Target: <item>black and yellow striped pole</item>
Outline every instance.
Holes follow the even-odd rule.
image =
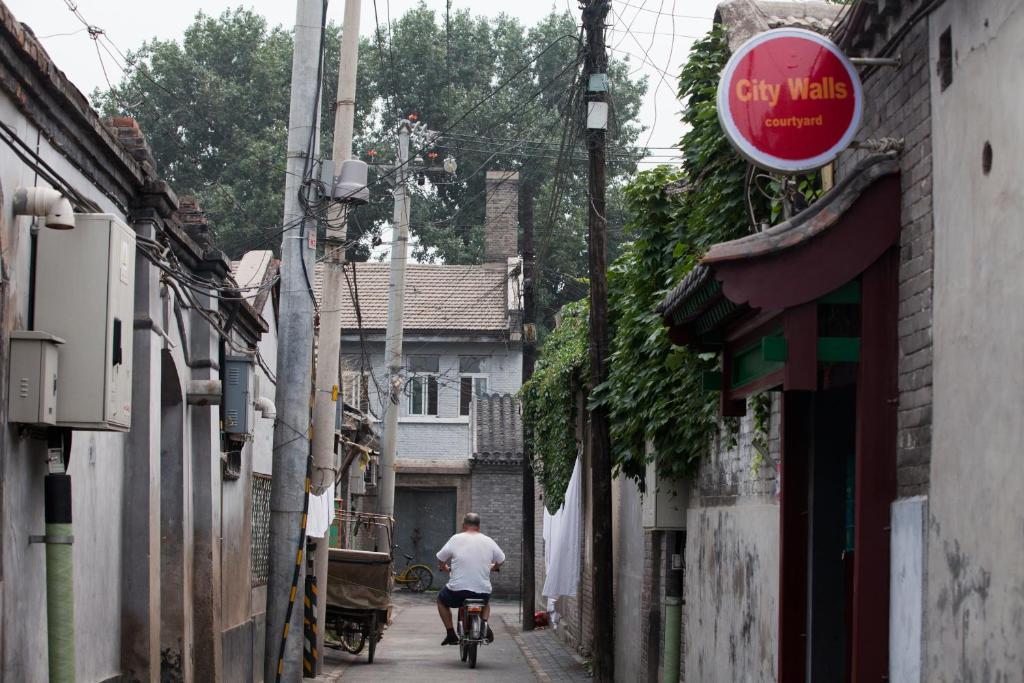
[[[303,654],[304,678],[315,678],[318,664],[317,637],[318,633],[317,616],[317,584],[316,577],[312,575],[307,575],[305,581],[304,618],[304,645]]]
[[[295,603],[304,554],[308,513],[309,496],[311,485],[310,481],[312,461],[311,455],[307,460],[307,464],[304,488],[305,492],[301,522],[301,526],[291,587],[289,597],[289,601],[282,630],[275,682],[280,683],[284,671],[286,647],[291,618],[295,607]]]

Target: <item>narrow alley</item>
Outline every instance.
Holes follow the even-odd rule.
[[[395,595],[392,623],[377,647],[374,663],[368,665],[365,652],[355,657],[340,650],[328,649],[325,654],[325,672],[318,680],[326,682],[341,681],[451,681],[566,682],[589,680],[583,661],[573,654],[547,629],[520,634],[517,603],[508,600],[496,601],[492,609],[491,625],[496,637],[493,644],[485,646],[480,650],[476,670],[459,660],[458,647],[439,647],[443,632],[437,616],[433,593],[418,595],[404,593]]]

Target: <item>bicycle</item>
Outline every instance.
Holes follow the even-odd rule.
[[[393,571],[394,581],[412,592],[421,593],[429,589],[432,585],[434,577],[433,571],[426,565],[422,564],[412,564],[414,558],[408,554],[402,553],[406,560],[406,565],[399,571]],[[400,550],[398,546],[395,546],[394,551]]]

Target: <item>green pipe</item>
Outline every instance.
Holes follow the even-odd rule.
[[[71,510],[71,478],[66,474],[50,474],[45,477],[44,494],[46,549],[46,575],[49,677],[50,683],[75,683],[75,672],[74,604],[73,595],[73,532]]]
[[[681,637],[683,573],[682,564],[682,546],[685,532],[673,532],[665,541],[673,541],[674,551],[669,551],[670,543],[666,542],[666,588],[664,604],[665,610],[663,664],[663,683],[677,683],[680,679],[680,649]],[[674,562],[672,558],[679,558],[679,562]]]

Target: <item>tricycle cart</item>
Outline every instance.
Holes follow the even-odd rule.
[[[360,545],[373,549],[333,548],[329,550],[326,602],[326,627],[333,630],[341,646],[351,654],[358,654],[367,647],[368,663],[373,663],[377,643],[389,621],[391,588],[393,584],[390,552],[379,552],[379,547],[390,549],[393,526],[391,518],[385,516],[343,511],[342,518],[346,545]]]

